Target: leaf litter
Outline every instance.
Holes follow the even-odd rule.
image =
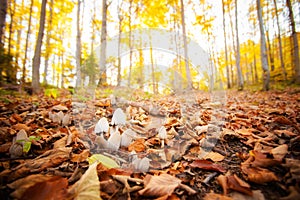
[[[208,94],[199,92],[193,104],[186,100],[179,102],[178,97],[170,96],[161,99],[128,101],[123,99],[119,101],[113,96],[84,102],[66,99],[55,99],[47,97],[7,97],[10,102],[0,102],[0,158],[1,199],[152,199],[297,199],[300,195],[300,136],[300,92],[289,89],[284,91],[259,92],[253,93],[228,91],[226,103],[211,102]]]

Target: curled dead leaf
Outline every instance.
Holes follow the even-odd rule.
[[[198,168],[208,170],[222,172],[222,173],[226,172],[226,169],[224,168],[220,165],[219,165],[207,160],[197,160],[193,161],[190,165],[190,167],[194,168]]]

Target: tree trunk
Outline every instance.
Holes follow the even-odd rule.
[[[234,55],[233,57],[235,57],[236,53],[237,55],[235,40],[234,30],[233,21],[233,17],[231,13],[231,11],[229,11],[230,25],[232,39],[232,43]],[[233,61],[232,63],[233,59],[231,54],[230,56],[231,69],[231,73],[232,71],[231,76],[232,86],[236,84],[237,80],[234,77],[233,68],[234,70]],[[228,9],[231,10],[231,9],[232,8]]]
[[[238,76],[238,90],[243,90],[244,84],[243,76],[242,73],[240,65],[240,50],[239,39],[238,24],[237,7],[237,0],[235,0],[235,22],[236,38],[236,65]]]
[[[106,39],[107,35],[107,5],[106,0],[103,0],[102,3],[102,20],[101,37],[100,56],[100,60],[99,64],[100,70],[100,77],[98,82],[98,86],[102,86],[106,84],[106,49],[107,43]]]
[[[132,0],[130,0],[129,11],[129,23],[128,21],[129,25],[129,52],[130,50],[129,54],[130,52],[129,65],[128,80],[128,84],[127,84],[129,88],[131,85],[131,75],[132,71],[131,73],[132,69],[132,27],[131,22],[132,22],[131,18],[132,12],[131,13],[132,7]]]
[[[227,43],[226,30],[225,15],[225,7],[224,0],[222,0],[222,7],[223,23],[223,31],[224,37],[225,53],[225,61],[226,69],[227,83],[227,87],[228,89],[231,88],[230,81],[229,67],[228,64],[228,56]]]
[[[289,15],[290,25],[292,29],[293,48],[293,58],[295,74],[294,81],[299,84],[300,82],[300,68],[299,51],[298,40],[297,35],[296,28],[293,11],[292,9],[292,5],[290,0],[286,0],[286,3],[289,10]]]
[[[45,62],[43,78],[43,82],[46,86],[47,84],[47,77],[48,73],[49,59],[51,48],[48,46],[50,46],[50,42],[52,26],[53,11],[53,7],[54,3],[53,0],[50,1],[49,10],[50,10],[48,22],[47,29],[47,34],[46,45]]]
[[[39,25],[40,23],[39,29],[38,36],[35,49],[33,60],[32,81],[32,85],[33,93],[35,94],[39,93],[40,89],[40,81],[39,83],[40,76],[39,72],[40,68],[40,61],[41,49],[44,32],[45,21],[46,15],[46,6],[47,0],[42,0],[41,11],[40,16],[40,20]]]
[[[76,41],[76,88],[79,88],[81,85],[81,39],[80,22],[80,16],[81,0],[78,0],[77,11],[77,17],[76,26],[77,30]]]
[[[280,59],[280,63],[284,78],[285,81],[287,81],[287,73],[285,67],[283,56],[282,45],[281,36],[279,20],[278,10],[276,0],[273,0],[275,8],[276,24],[277,22],[278,37],[279,53]]]
[[[23,62],[22,73],[22,83],[25,83],[26,75],[26,67],[27,57],[29,42],[29,36],[31,32],[32,15],[34,0],[31,0],[29,16],[28,25],[27,33],[26,34],[25,49]]]
[[[267,43],[265,44],[268,44],[267,52],[269,56],[271,71],[274,71],[275,67],[273,54],[272,53],[272,49],[269,35],[269,31],[266,31],[266,35]]]
[[[256,1],[257,5],[257,9],[259,24],[260,33],[260,37],[261,43],[260,41],[261,46],[260,50],[261,50],[260,54],[261,56],[261,60],[263,72],[263,90],[265,91],[269,90],[270,75],[268,63],[267,51],[265,37],[263,24],[262,13],[261,4],[260,0],[258,0]]]
[[[184,57],[185,67],[187,82],[187,89],[192,89],[192,82],[190,70],[189,65],[188,50],[187,43],[187,39],[185,23],[185,18],[184,7],[183,0],[180,0],[181,6],[181,16],[182,30],[183,34],[184,50]]]
[[[118,29],[119,27],[118,43],[118,58],[117,75],[117,86],[120,86],[121,84],[121,46],[122,30],[122,26],[123,16],[121,14],[121,7],[118,1],[118,13],[119,25]]]
[[[0,0],[0,48],[3,47],[3,39],[5,28],[4,30],[5,25],[5,21],[7,12],[7,0]]]

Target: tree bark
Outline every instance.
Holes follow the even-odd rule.
[[[235,22],[236,38],[236,65],[238,76],[238,90],[243,90],[244,84],[243,76],[242,73],[240,63],[240,48],[239,39],[238,24],[237,7],[237,0],[235,0]]]
[[[257,5],[257,11],[259,23],[260,35],[260,46],[261,44],[260,50],[261,60],[263,72],[263,90],[265,91],[269,90],[270,74],[268,62],[267,52],[265,36],[264,31],[262,15],[261,2],[262,1],[258,0],[256,1]]]
[[[81,85],[81,39],[80,22],[80,16],[81,0],[78,0],[77,4],[77,18],[76,27],[77,31],[76,40],[76,88],[79,88]]]
[[[293,53],[294,70],[295,72],[294,81],[299,84],[300,82],[300,68],[299,51],[298,40],[297,35],[296,28],[293,11],[292,9],[292,5],[290,0],[286,0],[286,4],[288,8],[289,12],[289,15],[290,25],[292,29],[293,48],[293,50],[292,55]]]
[[[273,0],[275,8],[276,24],[277,22],[278,37],[279,53],[280,59],[280,63],[284,78],[285,81],[287,81],[287,73],[285,67],[283,56],[282,46],[281,35],[279,20],[278,10],[276,0]]]
[[[0,9],[0,48],[3,47],[3,39],[5,28],[4,30],[6,17],[7,11],[7,0],[0,0],[0,6],[1,4]]]
[[[129,23],[128,21],[129,25],[129,49],[130,53],[129,64],[128,81],[127,85],[128,85],[129,88],[131,86],[131,82],[132,60],[132,26],[131,22],[132,22],[131,18],[132,12],[131,13],[132,7],[132,0],[130,0],[129,5]]]
[[[226,30],[225,15],[225,7],[224,0],[222,0],[222,7],[223,23],[223,31],[224,37],[225,53],[225,61],[226,69],[227,83],[227,87],[228,89],[231,88],[230,79],[229,69],[228,62],[228,56],[227,43]]]
[[[181,6],[181,19],[183,35],[184,49],[184,55],[185,67],[187,82],[187,89],[192,89],[192,83],[190,70],[189,65],[188,50],[187,43],[187,39],[185,23],[185,18],[184,7],[183,0],[180,0]]]
[[[27,57],[29,42],[29,36],[31,32],[31,28],[32,16],[33,6],[34,0],[31,0],[30,9],[29,14],[28,27],[26,35],[25,48],[23,63],[22,72],[22,84],[25,83],[26,75],[26,67]]]
[[[49,63],[49,59],[51,48],[49,47],[50,45],[51,32],[52,26],[53,10],[53,6],[54,2],[53,1],[55,0],[50,0],[49,11],[50,9],[48,22],[47,29],[47,34],[46,45],[45,62],[43,78],[43,82],[46,86],[48,84],[47,80],[48,70]]]
[[[34,94],[35,94],[39,93],[40,89],[40,83],[39,78],[40,80],[40,73],[39,75],[40,69],[40,61],[41,49],[44,32],[45,23],[46,13],[46,6],[47,0],[42,0],[41,11],[40,16],[40,20],[39,25],[40,23],[39,29],[38,36],[36,44],[35,51],[33,59],[32,82],[32,89]]]
[[[98,82],[98,86],[102,86],[106,84],[106,49],[107,43],[106,39],[107,35],[107,4],[106,0],[102,0],[102,20],[101,37],[100,56],[99,66],[100,68],[100,77]]]

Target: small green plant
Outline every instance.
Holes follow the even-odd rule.
[[[44,91],[44,95],[48,97],[51,97],[55,99],[58,97],[58,89],[54,88],[49,88],[51,89],[45,89]]]
[[[17,140],[17,142],[22,143],[23,143],[23,151],[24,153],[28,153],[30,151],[31,147],[32,141],[37,141],[41,139],[41,137],[39,136],[35,137],[37,136],[30,136],[29,135],[28,140]]]

